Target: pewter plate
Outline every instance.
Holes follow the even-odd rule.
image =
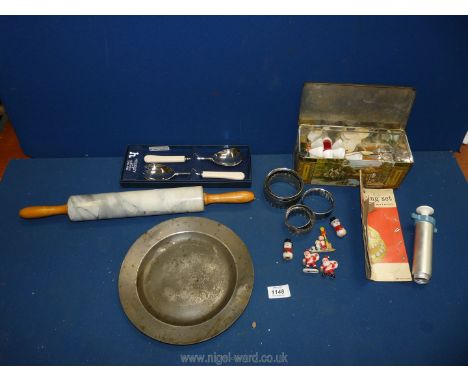
[[[119,277],[119,293],[122,306],[129,319],[140,331],[157,340],[173,344],[192,344],[207,340],[219,334],[231,326],[242,313],[247,305],[253,288],[254,275],[252,262],[247,248],[241,239],[230,229],[218,222],[209,219],[197,217],[181,217],[163,222],[145,233],[130,248],[123,262]]]

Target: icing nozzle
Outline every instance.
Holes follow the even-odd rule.
[[[417,207],[416,212],[418,214],[428,216],[432,215],[434,213],[434,209],[431,207],[426,205],[422,205],[422,206]]]

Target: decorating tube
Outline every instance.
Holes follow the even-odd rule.
[[[427,284],[430,280],[432,276],[432,270],[433,234],[437,231],[435,219],[431,216],[434,212],[433,208],[429,206],[419,206],[416,210],[416,212],[411,215],[414,221],[415,227],[414,249],[412,274],[414,282],[421,284]]]

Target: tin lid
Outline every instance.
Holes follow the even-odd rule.
[[[373,85],[320,83],[304,83],[302,94],[299,118],[299,124],[365,127],[376,127],[390,129],[405,129],[415,97],[415,90],[410,87],[405,87]]]

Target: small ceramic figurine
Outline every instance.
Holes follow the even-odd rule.
[[[313,249],[311,250],[321,250],[327,248],[324,246],[322,246],[323,238],[323,236],[319,236],[317,240],[315,242],[315,246],[311,248]]]
[[[317,273],[319,272],[316,265],[320,257],[318,253],[314,252],[309,251],[311,250],[306,250],[304,253],[304,257],[302,261],[304,266],[303,271],[305,273]]]
[[[342,137],[345,150],[350,153],[357,151],[356,148],[361,142],[363,140],[369,136],[368,132],[346,131],[341,133],[341,137]]]
[[[309,155],[312,157],[316,157],[320,158],[323,157],[323,145],[321,140],[315,142],[313,142],[308,150]],[[319,147],[317,144],[318,142],[320,145]]]
[[[326,158],[333,158],[332,144],[332,140],[328,137],[325,137],[323,140],[323,157]]]
[[[318,238],[318,245],[320,250],[323,250],[327,248],[327,243],[326,245],[325,237],[321,235]],[[317,245],[317,242],[316,243]]]
[[[345,158],[346,149],[345,151],[343,140],[340,138],[333,143],[332,148],[333,154],[333,158],[341,159]]]
[[[340,137],[333,143],[330,137],[326,137],[322,138],[320,132],[313,132],[308,133],[308,142],[306,147],[308,152],[311,157],[322,158],[332,158],[341,159],[345,158],[346,151],[344,145],[343,141]]]
[[[330,219],[330,223],[332,227],[333,227],[335,231],[337,236],[341,238],[345,236],[347,233],[346,229],[342,226],[339,219],[335,217],[331,217]]]
[[[320,227],[320,232],[321,232],[320,236],[318,236],[317,240],[315,240],[314,244],[310,249],[311,252],[319,252],[317,253],[324,252],[330,252],[335,251],[335,250],[332,245],[328,240],[326,234],[325,228],[324,227]]]
[[[321,249],[332,249],[332,245],[331,244],[328,240],[325,229],[324,227],[320,227],[321,237],[323,237],[322,241],[321,242],[322,246],[324,244],[325,246],[326,247]]]
[[[308,133],[307,138],[311,147],[316,147],[320,145],[321,146],[322,145],[321,142],[322,131],[320,130],[313,130]],[[320,144],[317,143],[320,142]]]
[[[286,260],[292,260],[293,258],[292,246],[292,242],[290,239],[286,239],[284,240],[283,249],[283,259]]]
[[[326,256],[322,258],[322,266],[320,267],[320,271],[322,274],[322,276],[327,276],[333,278],[335,278],[335,271],[338,267],[338,262],[334,260],[330,260],[328,256]]]

